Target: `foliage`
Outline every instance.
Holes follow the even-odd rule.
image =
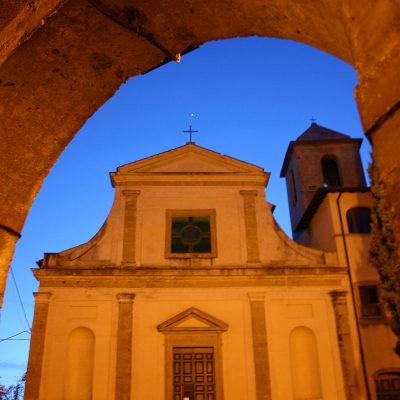
[[[15,385],[11,385],[7,387],[1,384],[0,385],[0,400],[23,400],[24,395],[25,387],[26,374],[24,374],[17,382]]]
[[[371,215],[371,232],[370,261],[378,270],[380,277],[380,291],[381,297],[391,314],[391,328],[398,338],[395,351],[400,356],[400,258],[395,241],[395,236],[392,225],[393,216],[385,199],[385,188],[383,183],[379,176],[379,172],[374,162],[369,166],[369,172],[371,180],[371,190],[373,198],[373,203]]]
[[[4,400],[7,399],[8,394],[8,390],[4,385],[0,384],[0,400]]]
[[[0,400],[11,400],[11,393],[13,386],[7,387],[1,384],[0,385]]]

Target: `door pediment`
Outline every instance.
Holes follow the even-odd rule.
[[[158,331],[165,333],[189,332],[223,332],[228,329],[228,325],[224,322],[194,307],[192,307],[184,311],[169,319],[157,326]]]

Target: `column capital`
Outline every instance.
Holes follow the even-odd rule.
[[[132,293],[118,293],[117,296],[118,302],[121,303],[133,303],[136,296],[136,294]]]
[[[258,191],[256,190],[240,190],[239,193],[243,196],[252,196],[256,197],[258,195]]]
[[[141,191],[139,190],[134,190],[124,189],[126,190],[122,190],[122,194],[125,196],[136,196],[136,198],[139,194],[140,196]]]
[[[52,297],[52,293],[50,292],[34,292],[33,294],[35,298],[35,302],[38,303],[47,303],[49,302],[51,297]]]
[[[247,295],[250,301],[253,302],[259,301],[260,302],[264,302],[265,300],[265,293],[263,292],[248,292]]]
[[[329,292],[329,294],[331,297],[333,301],[341,300],[342,299],[346,299],[347,295],[348,292],[345,290],[333,290]]]

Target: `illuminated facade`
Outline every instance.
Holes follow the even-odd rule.
[[[89,242],[56,254],[46,254],[35,274],[41,285],[37,295],[25,399],[56,400],[164,399],[169,400],[355,399],[366,398],[362,357],[348,271],[340,248],[314,249],[300,245],[287,237],[275,222],[264,192],[270,175],[261,168],[189,143],[181,147],[119,167],[110,177],[115,190],[115,201],[105,224]],[[310,220],[310,228],[324,207],[320,208]],[[328,192],[322,205],[334,195]],[[364,309],[374,313],[372,304]],[[387,332],[387,344],[392,339]]]

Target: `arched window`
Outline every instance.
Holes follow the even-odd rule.
[[[295,179],[294,174],[292,169],[290,172],[290,192],[291,190],[293,204],[296,205],[297,201],[297,191]]]
[[[68,338],[67,353],[65,359],[65,368],[63,394],[62,400],[92,400],[93,396],[92,392],[93,384],[94,351],[95,347],[95,337],[93,333],[90,329],[84,327],[80,327],[73,330],[70,334]]]
[[[300,326],[293,329],[289,337],[289,341],[291,365],[291,371],[293,395],[293,399],[298,400],[318,399],[322,397],[322,389],[316,337],[312,330],[304,326]]]
[[[386,371],[385,372],[381,372],[375,375],[375,382],[376,388],[377,400],[396,400],[400,398],[400,371]]]
[[[336,160],[331,157],[325,157],[321,160],[322,174],[323,172],[324,185],[329,187],[332,186],[342,186],[342,183],[340,177],[338,165],[336,161]]]
[[[349,209],[346,214],[349,233],[370,233],[371,230],[370,225],[371,222],[370,217],[370,208],[366,207],[354,207],[356,208]]]

